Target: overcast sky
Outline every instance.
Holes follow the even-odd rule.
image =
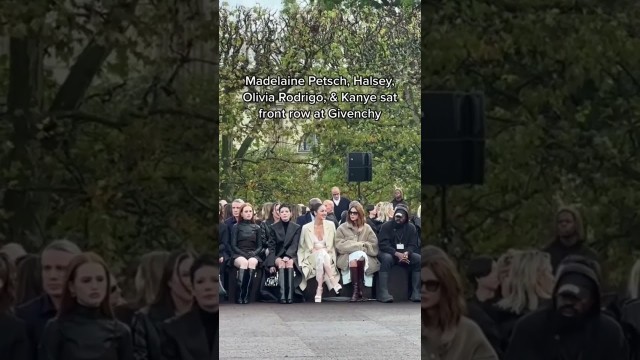
[[[282,6],[282,0],[222,0],[222,2],[226,2],[233,7],[238,6],[242,6],[251,7],[257,4],[263,7],[274,10],[281,10]]]

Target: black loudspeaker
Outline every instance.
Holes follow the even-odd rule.
[[[422,112],[422,185],[445,185],[482,184],[484,180],[485,143],[484,96],[479,93],[442,92],[423,92],[421,100]]]
[[[372,153],[354,152],[356,153],[348,153],[347,160],[347,182],[368,182],[372,181]]]

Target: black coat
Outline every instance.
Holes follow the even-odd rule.
[[[48,321],[56,316],[57,312],[49,296],[44,294],[20,306],[15,309],[15,315],[26,323],[27,334],[29,339],[29,343],[35,348],[40,344],[45,327]],[[32,357],[33,359],[37,358],[37,353],[32,351]]]
[[[254,257],[261,261],[267,244],[266,235],[262,227],[256,224],[245,222],[241,222],[233,226],[230,239],[230,247],[232,255],[232,259],[234,260],[239,257],[243,257],[247,259]],[[256,249],[249,252],[241,250],[238,245],[241,239],[245,239],[250,236],[252,236],[252,233],[255,233],[256,239]]]
[[[408,207],[408,205],[404,199],[398,200],[397,201],[394,197],[391,202],[394,208],[394,209],[400,204],[402,204]]]
[[[230,234],[228,226],[225,226],[225,224],[219,224],[218,229],[219,227],[219,257],[223,257],[225,261],[231,256],[230,252],[229,241]]]
[[[394,255],[396,251],[403,252],[420,253],[418,245],[417,231],[414,225],[408,222],[401,227],[397,229],[395,221],[388,221],[381,225],[378,235],[378,244],[380,251],[393,255]],[[397,244],[404,244],[404,250],[397,250]]]
[[[224,221],[224,224],[227,225],[230,234],[233,227],[237,222],[235,217],[232,216]]]
[[[160,325],[165,321],[173,317],[175,313],[169,305],[157,304],[140,310],[133,315],[132,326],[133,349],[135,360],[161,360],[161,352]]]
[[[590,248],[582,241],[581,241],[570,247],[568,247],[563,244],[558,240],[555,240],[545,248],[543,251],[548,253],[550,256],[554,274],[556,273],[558,266],[563,259],[571,255],[577,255],[585,257],[598,262],[598,257],[595,251]]]
[[[334,215],[335,213],[337,217],[341,215],[343,211],[348,211],[351,200],[345,197],[341,197],[339,203],[336,205],[332,198],[331,200],[334,204]]]
[[[376,235],[377,236],[378,236],[381,226],[383,223],[381,221],[367,217],[366,219],[366,223],[370,226]]]
[[[501,344],[501,348],[504,350],[508,349],[510,339],[511,339],[516,323],[524,316],[528,313],[525,312],[518,314],[509,310],[500,308],[495,304],[491,312],[485,311],[488,315],[490,313],[497,327],[497,329],[500,335]]]
[[[296,219],[296,224],[303,226],[307,224],[308,223],[312,222],[312,216],[310,212],[307,212],[305,215],[301,216]]]
[[[28,338],[26,325],[23,321],[8,313],[2,313],[0,316],[0,358],[11,360],[20,360],[30,358],[32,353]]]
[[[218,326],[218,312],[213,315],[211,324],[203,325],[203,317],[199,308],[195,307],[192,310],[180,316],[167,321],[162,327],[163,341],[162,348],[163,360],[209,360],[218,359],[218,339],[219,335]],[[212,334],[214,340],[209,347],[206,330],[215,332]]]
[[[285,232],[282,222],[277,222],[269,228],[268,244],[269,254],[266,260],[265,267],[271,267],[275,266],[275,259],[279,257],[281,258],[285,256],[292,258],[296,257],[298,248],[301,231],[301,226],[295,223],[289,222],[286,233]]]
[[[51,320],[46,326],[38,353],[41,360],[133,360],[133,353],[131,335],[128,326],[114,319],[107,318],[99,313],[99,309],[91,309],[79,307],[71,313]]]

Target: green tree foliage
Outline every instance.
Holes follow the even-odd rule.
[[[343,8],[366,7],[372,7],[378,9],[389,7],[399,7],[410,8],[412,7],[417,8],[421,1],[413,0],[309,0],[309,3],[315,6],[323,7],[328,9]],[[289,3],[296,0],[285,0],[285,3]]]
[[[486,114],[488,123],[486,185],[451,189],[449,198],[449,219],[465,241],[463,250],[467,253],[500,253],[508,248],[541,247],[550,241],[553,214],[560,204],[579,204],[588,225],[589,242],[601,255],[611,280],[618,282],[625,277],[640,248],[640,194],[637,189],[640,181],[640,152],[638,146],[640,131],[640,42],[638,38],[640,6],[628,1],[597,2],[583,1],[532,0],[528,1],[423,1],[422,78],[423,88],[433,90],[483,90],[487,99]],[[425,206],[425,233],[434,236],[439,227],[439,196],[433,188],[425,188],[423,195]]]
[[[206,48],[217,35],[212,20],[213,10],[209,1],[156,1],[152,3],[130,0],[86,3],[82,2],[16,1],[4,1],[0,14],[3,25],[0,36],[9,46],[0,60],[0,95],[3,99],[0,137],[2,141],[0,179],[1,188],[0,231],[2,242],[18,242],[35,251],[48,239],[73,235],[83,247],[96,251],[119,265],[128,262],[147,250],[190,245],[212,251],[210,225],[215,219],[215,194],[211,189],[216,180],[213,159],[218,150],[212,147],[215,117],[210,81],[213,77],[213,54]]]
[[[262,8],[221,8],[220,74],[221,82],[221,125],[220,135],[221,171],[221,198],[241,198],[258,204],[275,200],[305,203],[312,197],[329,198],[331,186],[338,186],[351,199],[357,198],[356,183],[346,184],[346,154],[350,151],[372,151],[374,158],[374,181],[361,184],[362,202],[390,201],[395,185],[404,188],[407,200],[418,206],[420,191],[419,56],[419,10],[409,9],[359,7],[352,10],[330,10],[289,4],[281,13],[270,13]],[[343,110],[371,108],[384,111],[381,120],[259,120],[258,108],[273,108],[274,104],[247,104],[242,102],[242,93],[248,91],[261,93],[296,92],[324,93],[346,91],[377,94],[398,93],[398,103],[355,104],[341,103],[300,104],[287,107],[315,110],[339,107]],[[245,76],[304,77],[309,75],[331,77],[344,76],[350,80],[353,75],[395,78],[395,85],[389,89],[366,88],[270,87],[244,87]],[[307,154],[298,154],[298,145],[303,138],[318,139]]]

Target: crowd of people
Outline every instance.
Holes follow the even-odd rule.
[[[401,189],[394,189],[393,200],[367,206],[366,210],[360,202],[350,200],[342,195],[338,187],[332,187],[330,200],[314,198],[309,201],[308,207],[298,204],[271,202],[264,204],[261,212],[249,203],[237,198],[230,203],[220,201],[219,252],[219,262],[224,272],[228,267],[231,280],[235,276],[238,290],[235,302],[246,305],[250,300],[250,289],[258,271],[264,271],[265,282],[272,280],[271,297],[261,292],[263,301],[271,300],[286,304],[296,301],[295,293],[302,293],[307,287],[308,280],[314,278],[318,281],[314,301],[323,302],[323,284],[327,284],[327,289],[339,295],[343,285],[353,283],[351,302],[365,301],[364,286],[373,287],[373,277],[377,272],[376,300],[387,303],[395,301],[388,291],[389,271],[396,265],[409,267],[412,287],[410,301],[420,302],[420,216],[412,216]]]
[[[640,343],[640,259],[630,272],[628,287],[624,294],[606,294],[602,271],[597,255],[585,242],[585,230],[579,211],[572,207],[563,207],[557,212],[555,238],[544,250],[512,249],[496,259],[489,256],[478,256],[464,264],[456,263],[445,251],[431,244],[422,249],[422,359],[460,360],[639,360]],[[461,273],[468,279],[471,291],[466,291]]]
[[[218,314],[219,266],[216,255],[198,254],[188,250],[154,251],[142,256],[135,277],[135,290],[130,295],[123,292],[116,276],[101,256],[93,252],[83,252],[77,244],[66,239],[50,242],[39,254],[27,254],[20,244],[12,243],[4,245],[0,251],[0,358],[4,360],[86,360],[90,359],[111,360],[212,360],[218,358]]]

